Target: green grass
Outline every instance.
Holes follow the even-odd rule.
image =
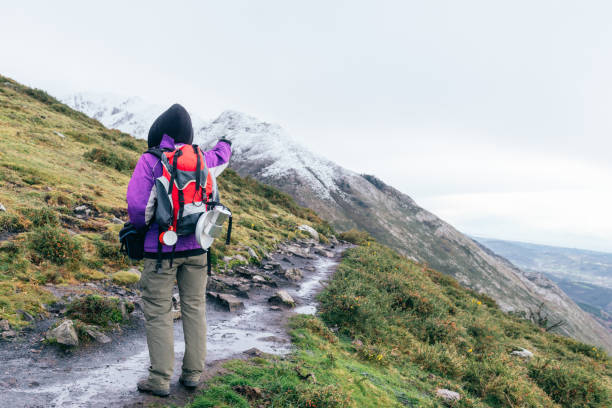
[[[247,361],[233,361],[225,366],[230,373],[212,380],[205,391],[193,401],[192,407],[218,406],[225,407],[257,406],[274,407],[398,407],[403,406],[426,407],[443,406],[435,396],[436,388],[446,388],[459,392],[463,399],[453,406],[460,407],[609,407],[612,388],[612,362],[603,350],[562,336],[544,332],[529,321],[501,312],[491,298],[463,288],[452,278],[410,261],[366,236],[352,232],[344,238],[355,236],[360,245],[347,251],[334,277],[320,295],[320,313],[318,317],[298,316],[291,320],[291,332],[296,351],[286,358],[272,357]],[[249,403],[236,385],[246,385],[260,389],[262,397]],[[509,354],[519,348],[527,348],[536,354],[530,362]],[[316,384],[304,379],[309,372],[315,375]],[[312,395],[324,394],[328,397],[314,401]]]
[[[93,149],[85,153],[84,156],[87,160],[104,165],[113,169],[124,172],[131,172],[134,168],[136,164],[136,160],[132,157],[126,155],[118,154],[110,150],[102,148],[93,148]],[[124,142],[119,143],[122,146],[132,146]],[[130,150],[136,150],[131,148],[130,148]]]
[[[109,279],[117,272],[127,269],[129,261],[118,253],[117,233],[121,226],[111,222],[112,217],[126,217],[125,193],[132,169],[139,157],[147,148],[146,141],[136,139],[119,131],[107,129],[98,122],[64,105],[43,91],[29,88],[0,75],[0,142],[3,147],[0,151],[0,201],[8,210],[0,214],[0,272],[0,319],[7,318],[16,328],[26,325],[16,310],[23,309],[34,315],[44,313],[43,304],[54,298],[41,286],[48,283],[71,285],[81,281]],[[275,248],[280,241],[299,237],[296,226],[306,223],[329,235],[331,228],[312,211],[298,206],[289,195],[250,179],[245,179],[229,169],[218,179],[222,200],[233,210],[235,225],[230,246],[217,239],[213,246],[213,263],[220,274],[226,266],[221,259],[238,253],[249,259],[246,246],[253,248],[259,256]],[[73,208],[84,204],[92,210],[87,220],[78,217]],[[246,228],[244,219],[257,227]]]

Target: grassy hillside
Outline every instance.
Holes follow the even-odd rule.
[[[611,360],[601,349],[543,331],[525,320],[501,312],[490,298],[460,287],[454,279],[406,259],[359,232],[344,235],[358,245],[346,253],[336,274],[321,296],[320,317],[297,316],[291,323],[296,352],[286,358],[261,358],[227,363],[227,373],[212,379],[206,390],[195,398],[192,407],[254,406],[281,407],[427,407],[442,406],[433,393],[440,387],[460,392],[463,399],[454,406],[473,407],[609,407],[612,384]],[[32,314],[44,313],[43,304],[53,301],[46,284],[69,285],[88,280],[107,279],[129,265],[118,253],[116,216],[125,218],[125,190],[133,166],[145,144],[117,131],[113,131],[57,102],[45,93],[25,87],[0,76],[0,201],[8,210],[0,213],[0,315],[16,327],[25,326],[20,309]],[[296,238],[296,226],[306,222],[325,234],[332,232],[312,211],[297,206],[288,195],[227,170],[220,179],[223,200],[235,211],[236,227],[231,246],[215,243],[213,260],[222,271],[221,256],[239,253],[248,258],[247,245],[261,255],[281,240]],[[511,351],[524,347],[536,354],[532,361],[510,356]]]
[[[292,336],[298,350],[286,359],[273,358],[231,362],[225,366],[229,373],[213,380],[206,391],[193,402],[192,407],[438,407],[444,405],[435,395],[435,389],[444,388],[459,392],[463,398],[451,406],[465,407],[609,407],[612,402],[612,362],[603,350],[560,336],[544,332],[531,323],[501,312],[490,298],[463,288],[452,278],[410,261],[388,248],[361,236],[359,246],[348,251],[332,281],[320,296],[321,306],[319,317],[298,316],[292,320]],[[530,361],[509,354],[520,348],[526,348],[536,355]]]
[[[128,261],[118,254],[117,232],[121,227],[115,217],[126,219],[125,192],[132,169],[139,156],[146,148],[146,143],[118,131],[108,130],[98,122],[65,106],[44,92],[26,87],[0,75],[0,201],[8,210],[0,213],[0,319],[5,318],[15,327],[25,326],[20,309],[34,315],[44,312],[43,304],[51,302],[53,298],[44,284],[68,285],[95,279],[109,279],[113,273],[128,267]],[[248,258],[247,245],[260,255],[274,247],[277,241],[296,237],[296,225],[304,223],[312,225],[324,234],[329,232],[329,227],[311,211],[297,206],[289,196],[249,179],[242,178],[228,169],[219,179],[222,200],[234,211],[236,224],[231,245],[226,247],[220,242],[215,243],[213,257],[215,263],[224,255],[241,254]],[[85,204],[88,210],[78,209]]]

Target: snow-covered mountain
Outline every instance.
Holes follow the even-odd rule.
[[[310,207],[340,230],[356,227],[368,231],[380,241],[398,250],[407,256],[453,276],[462,284],[493,297],[503,310],[522,310],[535,309],[542,301],[551,313],[552,319],[562,319],[569,322],[563,329],[566,333],[587,342],[601,345],[612,351],[612,337],[608,331],[576,305],[558,286],[542,274],[525,272],[483,247],[442,220],[420,207],[409,197],[373,176],[359,174],[343,168],[303,147],[289,136],[280,126],[264,122],[238,112],[226,111],[213,121],[203,120],[192,114],[196,142],[204,147],[223,135],[233,141],[232,167],[242,175],[248,175],[289,193],[302,205]],[[99,120],[108,127],[116,128],[139,138],[146,138],[150,124],[165,108],[148,105],[138,98],[122,98],[84,94],[78,94],[61,100],[72,107]]]
[[[167,107],[157,106],[159,105],[148,104],[139,97],[125,97],[108,93],[93,93],[81,92],[58,98],[62,102],[92,118],[96,119],[109,128],[118,129],[137,138],[143,139],[147,138],[149,128],[153,122]],[[208,124],[207,122],[192,112],[189,112],[191,117],[195,132]]]

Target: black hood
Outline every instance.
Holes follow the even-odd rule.
[[[174,104],[157,118],[152,125],[148,134],[148,144],[149,148],[159,146],[163,137],[164,133],[173,138],[175,143],[191,144],[193,140],[193,128],[190,116],[184,107],[179,104]]]

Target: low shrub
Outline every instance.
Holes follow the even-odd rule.
[[[131,307],[122,303],[119,298],[111,297],[105,297],[98,295],[89,295],[75,300],[68,306],[67,315],[72,318],[77,319],[86,323],[94,324],[99,326],[106,327],[114,323],[121,323],[127,320],[127,315],[133,308],[133,304]]]
[[[312,333],[316,335],[320,336],[324,338],[331,343],[338,343],[338,337],[319,319],[313,316],[305,315],[297,315],[291,322],[291,328],[295,329],[302,328],[306,329]]]
[[[357,347],[357,353],[361,359],[383,365],[389,364],[389,352],[386,347],[383,347],[379,345],[365,344],[361,347]]]
[[[416,347],[411,357],[412,362],[420,366],[423,370],[450,378],[457,378],[461,377],[464,371],[464,360],[452,349],[445,345],[441,344],[431,345],[423,344]]]
[[[78,131],[65,131],[64,133],[68,136],[84,144],[92,144],[95,140],[95,139],[91,137],[91,135]]]
[[[582,367],[566,363],[556,362],[549,360],[536,360],[529,367],[529,375],[550,398],[562,406],[567,408],[588,407],[605,407],[611,404],[610,396],[607,390],[595,376],[585,371]]]
[[[137,151],[138,151],[138,147],[136,145],[133,140],[127,139],[123,140],[118,144],[130,150]]]
[[[59,223],[59,219],[56,212],[49,208],[42,207],[40,208],[27,208],[21,209],[21,213],[35,226],[39,227],[47,225],[50,226],[57,226]]]
[[[342,240],[352,243],[356,245],[360,245],[369,241],[373,240],[369,233],[360,230],[352,229],[341,233],[337,236]]]
[[[351,406],[351,398],[337,385],[318,386],[298,385],[293,388],[289,388],[279,401],[280,406],[300,408],[310,408],[317,407],[324,408],[342,408]]]
[[[58,192],[47,194],[44,198],[48,205],[56,205],[62,207],[71,207],[74,205],[74,199],[68,195]],[[62,208],[58,208],[58,211],[63,211]],[[67,209],[63,208],[63,210]]]
[[[136,159],[113,152],[103,148],[94,148],[83,155],[85,158],[93,162],[100,163],[108,167],[113,168],[119,171],[130,171],[136,166]]]
[[[596,347],[586,344],[574,339],[566,337],[559,337],[559,341],[563,343],[568,349],[576,353],[582,354],[586,356],[590,357],[596,360],[600,360],[605,361],[608,359],[607,353],[600,347]]]
[[[464,388],[480,398],[489,406],[500,407],[554,407],[544,392],[529,382],[527,378],[512,371],[508,362],[501,359],[488,358],[480,360],[469,360],[463,377]]]
[[[0,242],[0,279],[4,279],[6,277],[17,278],[26,281],[31,281],[33,277],[27,273],[28,262],[24,255],[23,248],[18,243],[10,241],[6,241],[4,242]]]
[[[413,332],[421,341],[426,342],[433,345],[434,344],[442,342],[449,342],[453,340],[457,334],[458,330],[455,322],[447,319],[432,318],[428,318],[423,320],[415,320],[413,326],[414,327]]]
[[[120,252],[120,244],[117,242],[110,242],[100,239],[96,239],[94,243],[98,257],[106,260],[111,261],[119,265],[127,265],[128,261],[125,255]]]
[[[29,248],[41,257],[54,263],[60,265],[67,263],[78,263],[82,258],[82,251],[79,243],[72,238],[67,232],[59,228],[46,225],[42,227],[37,228],[31,233],[29,241]]]
[[[7,213],[0,213],[0,232],[20,233],[26,230],[26,224],[22,218],[15,214]]]
[[[55,98],[51,96],[45,91],[40,89],[30,88],[25,88],[25,92],[26,94],[43,103],[48,104],[56,103],[59,102]]]

